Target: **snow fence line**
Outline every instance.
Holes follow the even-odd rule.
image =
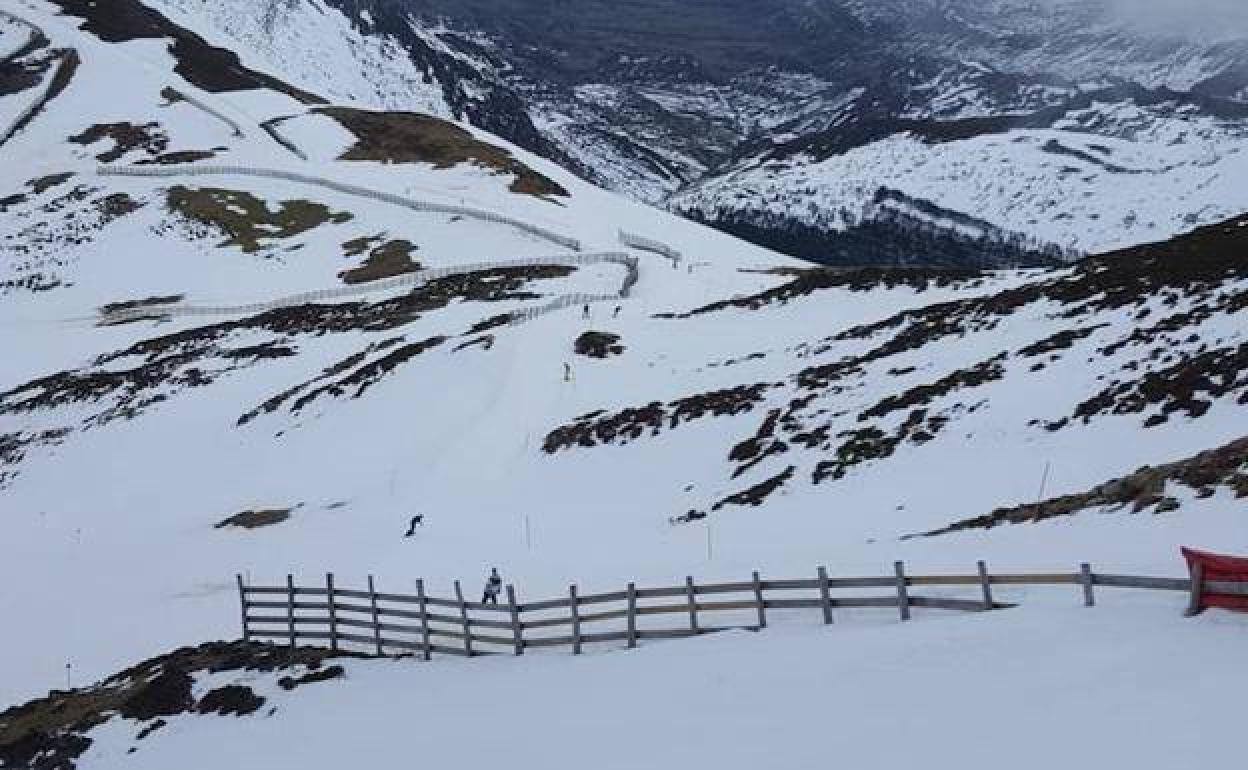
[[[527,320],[570,305],[626,298],[638,275],[638,259],[629,254],[617,252],[535,257],[524,259],[482,262],[448,267],[427,269],[367,283],[301,293],[263,302],[227,306],[151,305],[129,308],[101,314],[101,322],[110,324],[128,322],[142,319],[187,316],[225,316],[254,314],[280,308],[363,296],[377,292],[418,286],[442,278],[491,270],[528,267],[561,266],[576,267],[595,264],[617,264],[625,267],[626,275],[617,294],[571,294],[562,296],[547,305],[515,314]],[[512,323],[518,323],[513,316]]]
[[[104,176],[157,177],[236,175],[275,179],[317,186],[338,192],[403,207],[422,213],[439,213],[476,219],[482,221],[506,225],[573,251],[580,251],[582,247],[578,240],[517,219],[485,210],[411,199],[398,195],[295,172],[273,169],[218,165],[190,165],[173,167],[99,166],[96,174]]]
[[[246,136],[241,127],[238,123],[221,112],[210,106],[198,98],[170,86],[166,86],[167,90],[176,95],[181,100],[227,125],[232,131],[235,137],[242,138]]]
[[[671,260],[674,266],[678,265],[683,257],[681,252],[662,242],[627,232],[621,229],[618,233],[619,242],[630,248],[659,254]]]
[[[631,649],[641,640],[689,637],[733,629],[760,631],[768,627],[774,610],[817,610],[826,626],[834,623],[834,611],[843,608],[894,609],[902,622],[911,620],[913,608],[971,612],[984,612],[1015,607],[993,595],[997,586],[1049,585],[1073,588],[1086,607],[1096,606],[1095,586],[1185,592],[1195,599],[1203,590],[1248,596],[1248,582],[1212,582],[1198,573],[1188,578],[1141,577],[1093,572],[1088,562],[1069,573],[990,573],[985,561],[978,561],[976,574],[910,575],[898,560],[892,574],[875,577],[830,577],[825,566],[816,567],[813,577],[764,580],[756,570],[744,581],[697,585],[691,575],[680,585],[638,588],[632,581],[622,590],[593,594],[580,594],[575,583],[563,597],[519,602],[514,585],[505,586],[505,602],[479,603],[465,601],[460,581],[454,581],[455,598],[429,596],[424,580],[416,580],[416,595],[379,592],[371,575],[365,591],[337,586],[331,572],[322,585],[298,586],[289,574],[284,585],[251,585],[237,574],[243,640],[295,647],[302,643],[374,654],[418,653],[427,661],[436,653],[472,657],[494,654],[521,654],[530,649],[570,648],[573,654],[581,654],[584,645],[597,642],[623,642]],[[296,615],[298,596],[325,597],[312,614]],[[933,587],[965,589],[970,596],[959,598],[915,593]],[[879,589],[878,595],[840,594],[844,589]],[[458,609],[458,616],[442,612],[441,608]],[[652,619],[640,629],[639,617]]]

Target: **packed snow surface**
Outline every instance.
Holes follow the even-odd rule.
[[[1214,613],[1195,621],[1179,619],[1182,600],[1120,594],[1096,609],[1067,606],[1054,596],[1036,606],[975,616],[927,617],[906,626],[858,618],[829,628],[778,627],[759,634],[739,632],[582,657],[534,656],[461,662],[347,662],[347,679],[306,686],[288,694],[262,682],[256,689],[277,711],[270,717],[175,717],[167,727],[135,743],[136,724],[119,720],[91,734],[98,741],[80,761],[83,768],[159,769],[186,765],[187,757],[212,756],[215,766],[315,770],[355,766],[362,762],[488,765],[505,760],[524,767],[582,768],[588,756],[602,770],[650,767],[823,768],[831,762],[863,769],[930,768],[1049,770],[1054,767],[1106,767],[1193,770],[1214,765],[1238,752],[1240,714],[1233,704],[1248,683],[1248,668],[1236,665],[1248,627],[1244,618]]]

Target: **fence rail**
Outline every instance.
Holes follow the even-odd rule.
[[[619,293],[613,294],[576,294],[564,295],[545,306],[519,311],[512,314],[512,324],[567,306],[626,298],[628,289],[636,280],[638,261],[635,257],[621,252],[600,253],[546,256],[509,260],[499,260],[428,269],[361,284],[344,286],[301,293],[262,302],[226,306],[164,305],[144,305],[102,313],[100,320],[106,324],[123,323],[141,319],[159,319],[180,316],[206,316],[255,314],[284,307],[367,296],[374,293],[418,286],[438,279],[492,270],[537,267],[576,267],[600,264],[618,264],[627,271]]]
[[[506,585],[503,603],[468,602],[458,581],[454,585],[454,599],[428,595],[423,581],[417,580],[415,595],[378,592],[371,576],[366,590],[337,588],[330,573],[323,586],[297,586],[289,575],[285,586],[250,585],[237,576],[244,638],[293,645],[310,643],[336,649],[364,647],[369,654],[417,654],[427,660],[435,653],[468,657],[495,654],[521,655],[528,649],[567,648],[579,655],[587,644],[621,642],[630,649],[643,640],[683,638],[732,629],[762,630],[776,611],[819,610],[823,624],[834,624],[836,610],[848,608],[893,608],[905,622],[915,608],[978,612],[1011,607],[994,599],[994,586],[1065,585],[1077,587],[1086,606],[1094,606],[1096,586],[1195,593],[1192,580],[1094,573],[1087,563],[1072,573],[991,574],[981,561],[975,575],[906,575],[903,562],[896,562],[893,576],[829,578],[826,568],[820,566],[810,578],[763,580],[756,571],[748,581],[699,585],[689,576],[683,585],[641,588],[632,582],[623,590],[584,595],[572,584],[564,597],[520,602],[514,585]],[[979,588],[974,599],[913,594],[912,590],[929,587]],[[1205,582],[1201,589],[1248,596],[1248,583]],[[833,595],[849,589],[884,589],[880,595]]]
[[[475,208],[417,200],[394,194],[291,171],[240,166],[198,164],[170,167],[122,166],[101,166],[96,170],[98,175],[141,177],[168,177],[214,175],[236,175],[275,179],[317,186],[344,194],[370,199],[424,213],[441,213],[505,225],[573,251],[581,251],[580,241],[506,215]]]
[[[229,127],[234,137],[245,138],[245,134],[239,124],[219,110],[211,106],[204,101],[193,95],[184,92],[170,86],[166,86],[165,91],[171,95],[206,114]]]
[[[642,236],[619,230],[618,235],[619,241],[627,247],[658,254],[672,261],[674,267],[678,266],[682,258],[681,252],[662,242]]]

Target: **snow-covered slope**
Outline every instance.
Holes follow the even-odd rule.
[[[214,766],[321,769],[360,764],[459,763],[480,767],[504,761],[561,769],[583,767],[588,755],[604,770],[644,767],[813,768],[826,766],[830,754],[855,768],[887,770],[905,767],[998,768],[1004,758],[1021,770],[1075,767],[1198,768],[1237,754],[1239,717],[1230,694],[1248,684],[1243,667],[1215,665],[1240,656],[1248,623],[1232,617],[1177,618],[1180,602],[1147,599],[1091,610],[1054,605],[1025,613],[931,619],[900,629],[895,623],[844,623],[832,628],[783,628],[760,635],[736,633],[603,655],[508,658],[426,664],[329,658],[288,662],[286,653],[249,652],[246,647],[188,650],[147,665],[76,697],[55,696],[20,715],[52,726],[93,697],[122,704],[103,725],[87,732],[89,747],[62,740],[51,757],[82,752],[78,767],[139,769],[195,766],[191,757],[208,757]],[[146,692],[134,683],[163,671]],[[1153,722],[1159,709],[1165,716],[1164,728]]]
[[[815,565],[876,575],[902,557],[916,570],[967,569],[980,557],[1013,569],[1067,569],[1082,560],[1124,571],[1175,574],[1178,543],[1244,550],[1240,439],[1245,435],[1248,219],[1240,216],[1177,239],[1048,270],[821,270],[590,186],[549,161],[464,124],[376,108],[287,75],[248,50],[236,61],[213,47],[215,24],[188,6],[180,19],[202,39],[155,16],[111,13],[79,0],[4,0],[3,8],[43,29],[47,43],[24,56],[78,61],[53,90],[33,81],[0,100],[50,96],[0,150],[5,173],[0,191],[0,586],[0,615],[22,619],[23,631],[0,661],[0,703],[42,693],[73,663],[78,683],[171,647],[233,634],[237,621],[235,571],[265,582],[333,572],[408,591],[417,576],[442,589],[496,565],[530,597],[639,583],[810,573]],[[1217,483],[1169,474],[1137,496],[1094,497],[1044,522],[937,532],[981,514],[1093,488],[1139,470],[1229,445]],[[667,243],[681,259],[625,248],[620,229]],[[401,537],[413,512],[427,521],[417,538]],[[654,656],[700,655],[699,641]],[[728,655],[752,658],[750,641]],[[794,655],[816,642],[795,637]]]

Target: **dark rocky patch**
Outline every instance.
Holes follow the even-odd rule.
[[[250,687],[239,685],[227,685],[207,692],[200,700],[196,707],[197,714],[210,714],[244,716],[254,713],[265,704],[265,700],[262,696],[256,695]]]
[[[1054,317],[1072,319],[1108,311],[1143,308],[1152,298],[1168,293],[1206,301],[1225,283],[1248,278],[1248,261],[1242,257],[1248,246],[1248,214],[1165,242],[1134,247],[1082,260],[1068,272],[1062,270],[1053,277],[992,295],[941,303],[920,309],[904,311],[880,322],[854,327],[835,336],[835,340],[866,339],[889,330],[897,330],[893,338],[879,349],[877,357],[915,349],[939,339],[994,328],[998,321],[1032,304],[1047,301],[1063,307]]]
[[[457,299],[483,302],[536,298],[518,289],[530,280],[566,276],[575,268],[563,266],[539,266],[496,269],[445,277],[414,288],[410,293],[374,303],[358,302],[329,305],[314,304],[276,308],[251,317],[189,329],[141,341],[121,351],[99,356],[90,367],[44,376],[0,394],[0,414],[15,414],[53,408],[66,404],[94,402],[109,396],[115,400],[83,423],[88,428],[119,419],[130,419],[182,390],[209,385],[219,377],[251,365],[262,359],[289,355],[292,349],[283,343],[300,334],[317,335],[358,331],[381,332],[400,327]],[[340,388],[355,387],[357,396],[391,369],[434,343],[428,340],[371,364],[365,364],[335,385]],[[226,343],[235,332],[265,330],[278,336],[262,350],[253,342],[236,347]],[[137,359],[130,368],[117,368],[117,361]]]
[[[411,255],[418,248],[408,240],[396,239],[374,246],[363,264],[339,273],[339,278],[349,285],[373,281],[417,271],[421,268],[420,263],[413,260]],[[367,239],[361,238],[343,244],[349,256],[358,255],[358,250],[353,254],[354,249],[360,247],[361,241],[365,242],[363,248],[367,248]]]
[[[220,529],[231,527],[236,527],[250,530],[275,525],[287,521],[290,517],[294,509],[289,508],[285,509],[272,509],[248,510],[230,516],[215,524],[213,528]]]
[[[103,163],[112,163],[135,149],[146,152],[150,156],[156,156],[168,149],[169,139],[159,124],[154,122],[138,125],[128,122],[105,124],[94,124],[78,134],[67,138],[70,142],[84,146],[89,146],[104,140],[110,140],[114,143],[112,148],[96,155],[96,159]]]
[[[785,442],[775,438],[776,429],[781,417],[781,409],[773,409],[768,414],[754,436],[739,443],[729,453],[728,459],[737,465],[732,474],[732,478],[736,478],[753,468],[768,458],[788,451],[789,447]]]
[[[283,690],[290,691],[302,685],[339,679],[345,677],[345,669],[339,665],[333,665],[321,669],[315,670],[296,678],[287,676],[279,679],[278,684]]]
[[[31,767],[40,770],[74,770],[78,759],[93,744],[87,733],[117,717],[147,723],[137,736],[140,740],[166,724],[165,717],[194,713],[247,713],[256,696],[247,688],[220,687],[196,703],[191,688],[194,674],[238,671],[271,672],[321,667],[323,661],[336,657],[358,657],[347,653],[334,653],[323,649],[283,647],[242,642],[215,642],[180,650],[148,660],[88,687],[67,691],[54,690],[46,696],[0,712],[0,767]]]
[[[149,158],[137,160],[135,165],[176,165],[193,163],[215,157],[216,153],[212,151],[189,150],[162,153]]]
[[[486,334],[475,338],[467,340],[456,345],[452,350],[454,352],[459,352],[472,347],[478,347],[484,350],[488,350],[492,348],[495,338],[493,334]]]
[[[142,307],[169,305],[179,303],[186,297],[182,294],[154,296],[141,299],[121,301],[106,304],[98,309],[102,316]]]
[[[1070,349],[1075,342],[1087,338],[1100,329],[1107,328],[1110,324],[1099,324],[1091,326],[1060,331],[1046,338],[1019,349],[1018,355],[1022,357],[1037,357],[1064,350]]]
[[[74,172],[65,172],[48,175],[30,180],[26,184],[32,191],[33,195],[41,195],[48,190],[65,183],[75,175]]]
[[[1198,498],[1208,498],[1219,486],[1232,491],[1236,498],[1248,498],[1248,438],[1242,438],[1225,445],[1176,462],[1153,467],[1146,466],[1126,476],[1102,484],[1086,492],[1008,508],[1001,508],[982,516],[955,522],[947,527],[908,537],[931,537],[961,531],[990,528],[1001,525],[1043,521],[1058,517],[1075,515],[1095,509],[1112,508],[1138,514],[1151,508],[1155,514],[1173,512],[1181,507],[1178,499],[1166,494],[1167,484],[1180,484],[1194,490]]]
[[[349,388],[356,388],[350,398],[358,398],[390,372],[419,355],[445,342],[447,338],[443,336],[435,336],[419,342],[405,344],[385,355],[372,361],[358,365],[348,374],[333,382],[315,389],[295,401],[292,406],[292,412],[297,412],[321,396],[326,394],[336,397],[343,395]]]
[[[786,470],[777,475],[716,502],[711,509],[717,511],[729,505],[757,507],[763,504],[769,496],[779,489],[792,478],[795,472],[795,466],[788,466]]]
[[[1118,415],[1139,414],[1152,407],[1160,407],[1160,413],[1145,426],[1150,427],[1163,423],[1173,414],[1182,413],[1194,418],[1202,417],[1210,408],[1214,400],[1238,395],[1238,404],[1248,405],[1248,342],[1235,347],[1229,347],[1195,353],[1181,352],[1177,363],[1145,374],[1137,379],[1116,382],[1076,407],[1073,418],[1086,424],[1097,416],[1112,414]]]
[[[842,432],[837,436],[844,440],[837,449],[832,459],[819,461],[812,475],[812,481],[816,484],[829,480],[841,480],[853,467],[869,462],[888,458],[907,440],[915,444],[929,443],[943,429],[950,419],[947,415],[930,415],[926,409],[916,409],[895,429],[889,433],[876,426]],[[967,408],[957,404],[951,411],[956,412]]]
[[[715,391],[672,401],[665,405],[656,401],[644,407],[627,409],[615,414],[589,417],[556,429],[547,435],[543,445],[544,451],[551,454],[576,447],[591,447],[601,444],[627,444],[645,435],[657,436],[665,429],[674,429],[683,423],[709,416],[735,415],[749,412],[762,401],[766,393],[773,385],[761,383],[753,385]]]
[[[821,290],[836,289],[859,292],[881,289],[892,289],[903,286],[919,291],[954,286],[972,288],[981,285],[986,274],[982,271],[968,268],[931,268],[868,267],[864,268],[826,268],[788,269],[779,274],[789,275],[791,280],[781,285],[749,296],[715,302],[681,314],[661,314],[655,317],[681,319],[706,314],[730,308],[757,310],[774,303],[785,304],[794,299],[811,295]]]
[[[621,355],[624,351],[624,346],[619,344],[620,336],[613,334],[595,331],[587,331],[579,336],[574,343],[574,350],[576,354],[592,358],[604,359],[616,355]]]
[[[886,416],[892,412],[930,404],[935,400],[962,389],[977,387],[992,381],[999,381],[1005,377],[1005,369],[1002,363],[1008,355],[1003,353],[991,359],[980,363],[968,369],[956,371],[932,383],[918,386],[896,396],[887,397],[861,413],[858,417],[859,422]]]
[[[467,131],[451,123],[427,115],[403,112],[373,112],[341,107],[325,107],[318,111],[335,119],[356,137],[357,143],[341,156],[342,160],[382,161],[396,163],[430,163],[436,168],[450,168],[460,163],[468,162],[515,178],[510,187],[512,192],[537,196],[567,196],[568,192],[555,182],[518,161],[507,150],[478,140]]]
[[[28,432],[24,431],[0,434],[0,489],[5,488],[18,474],[17,468],[24,459],[31,447],[52,446],[60,444],[69,433],[69,429],[59,429]]]
[[[101,190],[84,185],[77,185],[62,194],[37,203],[24,195],[14,205],[31,203],[33,208],[18,213],[17,218],[32,220],[26,227],[14,227],[0,234],[0,245],[13,257],[9,267],[17,276],[0,284],[0,292],[18,289],[45,291],[64,284],[57,271],[75,262],[77,247],[91,242],[97,233],[115,221],[145,205],[124,193],[114,193],[92,198]]]
[[[175,72],[194,85],[209,92],[241,91],[266,88],[286,94],[305,104],[322,104],[325,100],[308,92],[297,89],[275,78],[244,67],[233,52],[210,45],[199,36],[170,22],[165,16],[135,0],[110,0],[106,4],[90,0],[51,0],[64,14],[85,20],[80,28],[106,42],[125,42],[138,39],[169,39],[168,51],[176,61]]]

